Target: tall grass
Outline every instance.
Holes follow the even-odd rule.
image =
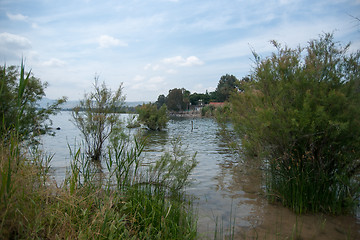
[[[284,159],[274,159],[269,162],[267,174],[267,182],[266,186],[269,194],[270,200],[275,201],[279,200],[284,205],[288,207],[297,213],[315,212],[328,212],[334,214],[339,214],[356,209],[360,190],[360,186],[348,176],[346,170],[340,169],[334,170],[330,172],[326,166],[321,166],[315,161],[313,156],[310,153],[301,157],[291,157]]]
[[[75,149],[69,148],[72,159],[66,179],[61,186],[51,180],[49,173],[52,156],[47,156],[34,147],[29,152],[21,137],[20,120],[24,113],[24,104],[27,100],[24,96],[29,80],[30,72],[25,76],[24,66],[22,61],[17,98],[17,112],[16,119],[12,119],[10,125],[15,127],[7,128],[3,117],[3,134],[0,139],[0,238],[5,239],[194,239],[196,235],[196,219],[192,212],[192,204],[181,189],[189,183],[188,176],[196,165],[195,156],[191,158],[177,145],[172,154],[166,153],[152,165],[143,165],[142,153],[145,145],[145,139],[135,137],[132,142],[121,133],[111,138],[111,144],[104,159],[106,166],[102,166],[100,161],[95,162],[91,160],[81,146]],[[155,179],[149,178],[156,173],[161,177]],[[0,94],[3,94],[3,86],[0,87]],[[169,186],[174,186],[169,192]],[[175,177],[171,177],[174,172]]]
[[[7,144],[2,141],[1,150],[0,174],[1,172],[0,235],[5,239],[29,238],[68,239],[196,239],[196,216],[192,214],[192,203],[180,189],[170,191],[161,183],[147,177],[151,175],[147,167],[142,166],[141,155],[145,142],[141,140],[135,140],[133,145],[110,151],[106,164],[107,168],[102,168],[87,158],[81,148],[72,153],[73,159],[66,180],[63,185],[59,187],[51,183],[49,176],[49,162],[51,157],[47,158],[36,152],[30,157],[12,152],[18,147],[15,140]]]
[[[135,138],[132,142],[124,138],[118,138],[108,150],[108,154],[104,159],[104,166],[89,159],[81,146],[70,152],[72,159],[65,182],[59,187],[51,181],[49,175],[51,156],[46,156],[34,148],[32,152],[23,152],[16,134],[10,134],[11,139],[2,139],[0,146],[0,199],[0,236],[5,239],[31,238],[52,239],[166,239],[195,239],[197,234],[196,217],[192,213],[192,203],[181,189],[188,183],[188,176],[196,164],[194,157],[189,159],[177,144],[172,153],[166,153],[152,166],[143,164],[142,152],[145,145],[145,140]],[[152,178],[156,173],[159,178]],[[170,177],[173,172],[176,177]],[[169,186],[177,186],[170,189]]]

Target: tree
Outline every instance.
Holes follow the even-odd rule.
[[[245,90],[244,84],[245,85],[251,81],[250,77],[248,76],[243,77],[240,81],[238,81],[237,85],[236,89],[237,88],[239,92],[244,92]]]
[[[161,94],[162,95],[159,95],[157,100],[156,103],[158,110],[161,106],[162,108],[162,105],[166,104],[166,99],[165,95]]]
[[[181,111],[182,109],[183,101],[183,97],[182,90],[177,88],[176,88],[169,90],[169,92],[166,99],[167,99],[166,104],[168,109],[172,111]]]
[[[166,104],[168,109],[172,111],[181,111],[187,109],[188,103],[189,105],[189,98],[190,92],[183,88],[181,89],[175,88],[170,90],[166,98]]]
[[[168,120],[169,120],[167,116],[167,109],[166,105],[162,105],[162,106],[159,110],[156,105],[157,104],[153,104],[149,103],[148,104],[144,104],[136,109],[139,115],[138,117],[138,121],[139,121],[145,125],[151,130],[159,130],[159,131],[166,127]]]
[[[251,76],[252,81],[244,83],[245,91],[233,95],[231,99],[232,109],[232,119],[234,128],[242,139],[240,143],[249,155],[255,154],[264,158],[264,163],[268,168],[267,188],[274,201],[278,200],[298,213],[309,211],[316,212],[320,211],[336,213],[351,211],[352,207],[357,204],[359,191],[357,178],[360,172],[360,111],[359,107],[360,97],[359,85],[360,79],[360,51],[348,55],[349,45],[343,46],[333,41],[333,34],[326,34],[315,40],[311,40],[305,49],[301,48],[291,49],[273,41],[277,51],[268,58],[262,60],[255,54],[256,66]]]
[[[228,100],[231,94],[236,88],[239,81],[235,76],[226,74],[226,75],[221,76],[219,82],[215,91],[216,95],[216,100],[220,102],[223,102]]]
[[[182,109],[185,110],[189,110],[190,100],[190,91],[187,90],[183,88],[182,90],[183,96],[183,100]]]
[[[201,99],[201,94],[195,93],[194,93],[190,95],[189,98],[191,105],[196,106],[194,105],[198,105]]]
[[[104,84],[99,85],[97,74],[94,78],[94,83],[93,85],[94,91],[90,93],[85,94],[84,99],[80,101],[79,105],[72,110],[73,123],[80,129],[86,145],[88,158],[89,157],[94,160],[101,160],[102,151],[105,141],[113,134],[121,132],[121,122],[119,114],[114,113],[124,105],[125,98],[122,94],[122,82],[118,89],[114,92]]]
[[[205,94],[201,93],[196,93],[190,94],[189,98],[190,104],[196,106],[194,105],[199,105],[200,103],[204,104],[208,104],[210,101],[210,95],[206,92]]]
[[[0,108],[2,125],[0,129],[1,135],[5,136],[9,133],[15,130],[20,141],[25,140],[29,140],[33,143],[37,143],[37,137],[42,134],[54,134],[49,125],[51,125],[50,116],[57,113],[60,110],[59,105],[66,101],[65,97],[56,101],[45,108],[40,107],[39,102],[45,95],[44,91],[47,86],[47,82],[42,82],[30,72],[25,74],[25,67],[22,61],[20,69],[16,66],[4,67],[0,69]]]

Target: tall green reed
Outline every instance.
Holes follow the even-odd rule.
[[[25,70],[24,61],[23,58],[21,62],[20,75],[19,84],[18,88],[17,97],[17,108],[18,110],[16,120],[16,126],[15,128],[17,133],[19,133],[20,120],[25,108],[25,104],[27,100],[24,97],[25,90],[28,84],[31,72],[31,69],[25,76]]]
[[[25,89],[28,84],[31,71],[25,76],[25,68],[23,58],[21,62],[21,67],[19,84],[17,96],[17,112],[15,124],[14,131],[10,129],[5,129],[1,132],[7,133],[8,136],[2,136],[1,143],[1,152],[7,152],[6,156],[2,156],[2,158],[7,157],[7,165],[3,166],[0,171],[1,186],[0,187],[0,196],[6,204],[7,203],[7,199],[11,193],[12,185],[12,175],[14,171],[16,172],[21,159],[20,155],[19,138],[20,131],[19,133],[20,120],[24,110],[24,105],[23,103],[27,101],[23,97]],[[1,83],[0,94],[3,94],[6,78],[6,66],[4,63],[4,68],[3,70],[4,74]],[[3,114],[3,126],[0,127],[6,128],[5,122],[5,116]],[[11,166],[14,162],[15,166]],[[4,149],[9,147],[9,150]]]
[[[274,159],[269,161],[267,175],[266,185],[270,200],[275,201],[281,201],[283,205],[288,207],[297,213],[315,212],[329,212],[333,214],[340,214],[347,210],[353,210],[357,201],[358,195],[351,191],[359,192],[360,187],[354,188],[355,184],[352,182],[345,169],[338,169],[330,174],[326,165],[320,165],[311,154],[300,157],[290,156],[284,159]]]
[[[104,199],[110,198],[113,203],[113,207],[119,211],[126,226],[128,237],[134,236],[141,239],[194,239],[196,235],[196,219],[192,211],[192,202],[182,190],[189,182],[189,174],[196,165],[195,156],[191,158],[181,149],[179,140],[174,144],[172,153],[165,153],[162,157],[152,164],[145,164],[142,155],[147,139],[136,137],[132,140],[122,139],[112,144],[103,160],[104,165],[95,165],[93,161],[84,154],[80,148],[76,151],[71,151],[73,158],[66,182],[69,193],[75,195],[82,191],[86,195],[97,195],[96,205],[104,205]],[[104,216],[110,216],[112,211],[107,209]]]
[[[143,140],[136,140],[135,145],[130,144],[122,149],[121,158],[128,163],[120,163],[121,159],[113,156],[105,168],[94,164],[80,148],[72,153],[71,165],[65,182],[59,187],[49,181],[49,167],[51,156],[47,158],[41,158],[41,152],[35,152],[30,155],[23,155],[21,160],[14,160],[20,155],[8,153],[12,149],[7,146],[1,145],[1,160],[0,164],[1,176],[1,198],[6,198],[6,203],[0,200],[0,235],[6,239],[28,238],[55,239],[150,239],[195,239],[197,235],[196,216],[193,212],[191,199],[181,191],[174,191],[170,193],[160,184],[155,184],[146,177],[149,166],[142,163]],[[17,171],[11,168],[11,182],[9,190],[11,194],[7,195],[6,181],[8,168],[7,164],[9,157],[12,161],[18,161]],[[123,173],[115,173],[122,169]],[[30,156],[38,159],[29,159]]]

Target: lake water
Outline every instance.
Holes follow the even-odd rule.
[[[177,136],[181,137],[183,146],[187,148],[187,152],[191,154],[197,152],[196,158],[199,163],[192,175],[194,182],[192,186],[187,188],[187,192],[195,197],[195,207],[198,211],[198,230],[202,239],[213,239],[215,228],[222,229],[224,235],[228,234],[230,225],[234,227],[234,239],[286,239],[289,235],[295,238],[298,234],[304,239],[360,239],[360,213],[357,217],[347,216],[308,215],[297,216],[287,209],[267,202],[263,192],[262,177],[263,172],[256,162],[245,162],[238,156],[233,153],[224,142],[219,132],[217,124],[212,118],[177,118],[170,120],[166,131],[158,132],[143,132],[149,136],[149,142],[144,151],[144,157],[151,159],[159,156],[165,151],[170,149],[170,140]],[[54,127],[60,127],[55,136],[44,136],[42,140],[45,151],[49,153],[55,154],[51,163],[53,176],[59,185],[63,180],[70,162],[69,146],[73,147],[81,138],[79,130],[70,122],[71,112],[62,112],[52,118]],[[127,119],[128,114],[122,114],[123,119]]]

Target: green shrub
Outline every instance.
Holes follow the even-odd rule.
[[[49,116],[55,114],[59,111],[59,105],[66,101],[65,97],[48,106],[45,108],[40,108],[39,102],[45,95],[45,89],[47,86],[47,82],[43,83],[39,78],[34,77],[30,70],[27,74],[25,71],[25,66],[22,60],[20,69],[16,66],[12,66],[0,68],[0,120],[1,122],[0,133],[1,137],[8,133],[16,131],[18,135],[19,140],[28,140],[33,143],[37,141],[37,137],[42,134],[48,133],[53,134],[53,132],[49,125]]]
[[[93,86],[94,88],[92,92],[85,94],[84,99],[80,101],[79,105],[73,109],[72,114],[73,124],[79,129],[86,144],[88,157],[98,161],[101,160],[104,145],[108,138],[115,134],[120,134],[122,130],[121,127],[121,122],[119,114],[114,113],[123,107],[125,99],[122,92],[122,82],[116,91],[113,91],[105,85],[104,81],[100,86],[98,80],[100,76],[95,76]]]
[[[201,116],[204,116],[209,117],[214,116],[215,108],[215,107],[211,105],[206,105],[208,106],[204,106],[201,110]]]
[[[347,54],[350,45],[344,46],[334,42],[332,34],[326,34],[317,40],[312,40],[305,49],[300,48],[292,49],[273,42],[278,51],[262,61],[255,53],[256,66],[252,74],[250,82],[245,84],[245,92],[234,94],[231,99],[233,113],[232,118],[236,132],[242,137],[242,145],[248,155],[257,155],[263,157],[265,165],[268,169],[267,189],[272,200],[278,200],[298,213],[310,211],[315,212],[319,211],[337,213],[351,211],[358,201],[359,187],[359,179],[356,179],[360,171],[360,110],[359,106],[360,98],[359,84],[360,80],[360,51],[351,54]]]
[[[150,130],[161,130],[166,127],[169,120],[167,116],[167,109],[166,105],[163,105],[159,110],[156,105],[157,104],[153,104],[149,103],[148,104],[144,104],[136,109],[139,115],[137,120],[147,126]]]

